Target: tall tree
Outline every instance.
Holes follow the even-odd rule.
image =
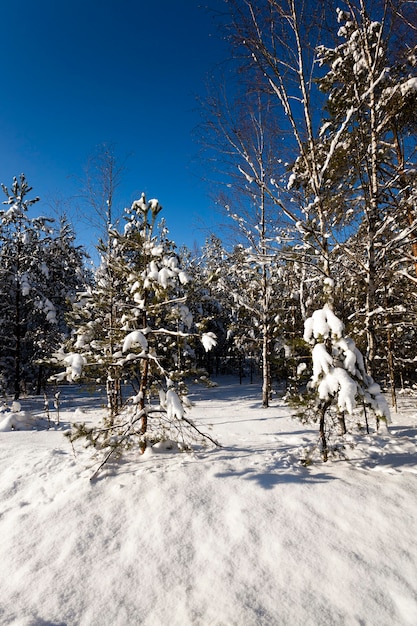
[[[124,169],[124,163],[117,158],[114,144],[99,144],[90,156],[85,167],[84,179],[80,181],[81,187],[81,198],[84,204],[88,206],[88,220],[100,233],[102,238],[107,238],[108,230],[112,225],[116,225],[121,218],[122,212],[117,203],[117,191],[122,181]]]
[[[232,288],[230,275],[218,283],[227,282],[234,300],[233,307],[241,309],[238,317],[241,323],[245,319],[252,327],[251,333],[257,336],[250,340],[248,333],[235,332],[235,338],[242,346],[249,341],[259,352],[263,378],[262,401],[264,407],[268,407],[271,393],[271,362],[273,358],[273,341],[277,300],[274,290],[278,281],[277,256],[281,246],[283,224],[277,225],[274,205],[266,188],[279,165],[277,138],[277,129],[274,123],[274,112],[271,98],[259,90],[245,94],[244,101],[236,99],[231,106],[225,93],[221,101],[218,95],[209,101],[209,119],[206,124],[215,152],[221,156],[225,190],[220,193],[217,200],[223,207],[229,219],[229,227],[234,243],[238,243],[229,258],[229,268],[234,275]],[[235,323],[236,332],[239,325]]]
[[[27,213],[29,208],[38,201],[38,197],[28,199],[28,195],[32,190],[22,173],[19,179],[14,178],[10,191],[4,184],[2,188],[8,199],[2,203],[8,206],[7,210],[0,210],[1,228],[1,246],[0,250],[1,258],[2,291],[1,314],[2,336],[2,354],[3,368],[8,370],[6,377],[13,388],[15,400],[20,397],[22,380],[22,361],[24,357],[24,345],[27,321],[27,298],[29,297],[33,308],[33,300],[32,293],[37,298],[36,292],[31,291],[30,273],[33,268],[33,261],[38,255],[33,253],[37,248],[42,230],[46,228],[45,221],[33,221],[29,219]]]
[[[373,7],[374,14],[370,14],[368,3],[364,0],[350,1],[344,3],[345,9],[338,9],[338,14],[340,44],[332,48],[319,47],[319,58],[328,71],[320,81],[321,88],[328,94],[327,110],[330,114],[323,130],[324,142],[332,143],[337,135],[342,140],[338,155],[344,166],[341,182],[346,200],[353,209],[360,227],[364,244],[363,267],[363,284],[366,292],[364,313],[367,342],[366,359],[368,371],[371,372],[376,353],[376,309],[383,304],[378,298],[378,293],[382,293],[381,287],[387,279],[387,257],[386,252],[394,238],[399,249],[399,229],[405,234],[404,226],[399,223],[399,204],[404,204],[403,192],[398,193],[398,183],[404,174],[401,163],[399,134],[402,130],[399,123],[404,104],[399,102],[398,93],[405,90],[397,66],[389,66],[394,57],[391,49],[392,29],[396,28],[397,14],[392,12],[392,2],[384,1]],[[410,231],[412,220],[409,214],[406,230]],[[393,237],[393,225],[396,221],[397,234]]]
[[[254,77],[253,82],[271,94],[275,99],[274,113],[280,118],[280,127],[285,139],[285,155],[281,162],[281,173],[278,169],[272,180],[263,181],[263,189],[270,195],[281,214],[291,221],[302,238],[308,243],[306,250],[310,262],[326,280],[331,277],[329,238],[329,227],[335,223],[334,202],[328,183],[334,156],[339,140],[338,135],[324,152],[319,142],[320,122],[320,109],[323,105],[323,98],[319,91],[315,80],[318,76],[315,47],[323,33],[325,5],[320,3],[314,7],[300,0],[264,0],[258,3],[247,0],[230,0],[232,27],[232,44],[242,57],[248,71],[244,75]],[[287,176],[287,190],[279,183],[288,168],[288,163],[294,164]],[[328,288],[332,283],[327,280],[327,299],[332,301],[332,290]]]
[[[365,353],[368,370],[372,372],[377,350],[378,328],[388,325],[387,316],[378,319],[377,312],[382,306],[388,284],[395,272],[411,277],[409,269],[415,261],[415,218],[413,202],[414,195],[412,178],[415,150],[412,128],[415,97],[415,14],[405,12],[409,3],[389,0],[373,3],[366,0],[348,0],[337,5],[331,1],[314,6],[303,0],[229,0],[231,37],[235,60],[249,89],[263,90],[275,98],[274,110],[287,147],[287,189],[282,188],[283,165],[275,164],[277,174],[264,182],[254,175],[252,180],[272,198],[281,215],[287,217],[294,225],[294,241],[291,252],[306,269],[305,279],[311,281],[321,277],[321,289],[316,289],[315,302],[309,312],[301,302],[305,315],[327,301],[330,306],[344,306],[336,300],[341,289],[335,285],[332,267],[333,248],[341,249],[347,264],[356,260],[364,295],[363,315],[366,337]],[[362,236],[350,247],[351,235],[360,230]]]

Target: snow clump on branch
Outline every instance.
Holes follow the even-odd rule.
[[[213,348],[217,345],[217,340],[216,335],[212,332],[206,332],[208,333],[203,333],[201,337],[201,341],[203,345],[206,352],[210,351]]]

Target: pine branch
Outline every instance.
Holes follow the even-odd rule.
[[[184,416],[182,418],[183,422],[184,421],[196,431],[201,436],[208,439],[217,447],[222,447],[222,445],[208,435],[208,434],[204,433],[197,428],[193,422]]]

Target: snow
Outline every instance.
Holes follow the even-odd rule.
[[[73,381],[77,380],[81,376],[84,365],[86,365],[86,359],[82,355],[75,353],[71,353],[64,358],[64,362],[67,366],[66,370],[65,375],[68,381]]]
[[[288,181],[287,185],[287,189],[290,190],[291,190],[294,185],[296,181],[296,177],[295,173],[291,173],[291,174]]]
[[[182,305],[178,307],[178,311],[181,319],[187,329],[190,329],[192,325],[193,321],[193,316],[191,312],[187,306],[183,305]]]
[[[217,345],[217,340],[216,335],[212,332],[206,332],[208,333],[203,333],[201,337],[201,341],[206,352],[208,352]]]
[[[125,337],[122,349],[122,353],[128,352],[133,347],[137,346],[141,346],[143,350],[146,350],[148,346],[148,343],[146,338],[142,332],[137,330],[131,332]]]
[[[165,399],[167,414],[168,419],[173,419],[171,418],[175,417],[179,419],[182,419],[184,415],[184,409],[180,399],[176,393],[174,389],[168,389],[166,395],[166,399]]]
[[[325,344],[321,343],[317,343],[314,347],[312,351],[313,369],[313,382],[316,383],[319,379],[322,374],[328,374],[333,364],[333,358],[331,354],[327,351]]]
[[[168,288],[169,282],[173,275],[172,271],[168,268],[166,267],[162,267],[158,274],[158,281],[160,285],[164,288]]]
[[[297,367],[297,377],[300,377],[307,368],[307,364],[305,362],[301,362]]]
[[[27,273],[23,273],[21,277],[20,284],[21,282],[21,288],[22,296],[28,296],[31,288],[28,275]]]
[[[191,279],[190,280],[190,276],[185,272],[186,271],[180,270],[178,274],[178,277],[181,284],[184,285],[189,283]]]
[[[56,308],[52,302],[47,298],[44,299],[43,306],[44,311],[46,314],[46,320],[51,323],[54,324],[58,324],[56,316],[57,313]]]
[[[313,312],[312,316],[305,321],[304,338],[305,341],[310,343],[314,341],[314,339],[321,338],[325,339],[329,337],[333,337],[337,338],[342,336],[344,329],[344,324],[333,312],[326,303],[324,307]]]
[[[288,409],[277,395],[268,410],[261,407],[261,385],[238,384],[234,379],[220,379],[218,388],[191,387],[192,419],[222,442],[223,448],[198,450],[190,454],[158,449],[141,456],[133,451],[127,461],[109,464],[92,483],[89,479],[99,463],[79,444],[76,457],[60,429],[0,433],[0,563],[0,624],[18,626],[57,624],[69,626],[123,626],[134,624],[149,626],[293,626],[342,624],[346,625],[413,626],[417,623],[417,536],[415,531],[417,514],[417,436],[416,397],[402,394],[390,433],[362,437],[354,449],[346,448],[348,459],[303,466],[299,463],[301,451],[317,441],[317,433],[290,418]],[[63,387],[61,394],[61,428],[68,428],[70,422],[85,420],[88,426],[99,418],[101,399],[75,387]],[[33,404],[23,399],[22,410],[36,412]]]
[[[16,410],[12,405],[11,411],[7,413],[5,417],[0,415],[0,432],[5,432],[21,430],[30,430],[36,427],[36,421],[29,413],[29,415],[25,412],[18,409]]]
[[[417,77],[414,77],[409,79],[404,83],[400,84],[400,89],[402,96],[406,96],[407,95],[411,92],[417,92]]]
[[[326,304],[323,308],[313,312],[312,316],[305,321],[304,340],[313,344],[317,338],[318,342],[312,348],[313,375],[309,383],[310,390],[317,386],[319,398],[325,401],[332,401],[337,404],[338,411],[353,414],[357,404],[357,400],[360,396],[369,407],[379,416],[390,422],[390,411],[379,386],[366,372],[362,355],[351,338],[342,336],[344,329],[343,323]]]
[[[352,414],[356,405],[355,398],[357,391],[357,384],[351,378],[344,368],[336,367],[326,373],[318,386],[319,399],[326,400],[333,396],[337,396],[337,404],[338,408],[341,412],[346,411],[350,414]],[[323,344],[317,344],[316,348]]]

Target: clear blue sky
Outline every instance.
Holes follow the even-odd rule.
[[[81,177],[88,158],[99,143],[113,143],[121,161],[129,154],[119,196],[120,203],[127,205],[144,190],[148,198],[157,197],[162,204],[171,237],[178,245],[204,241],[205,235],[199,228],[200,217],[210,226],[212,207],[207,186],[201,181],[206,169],[204,163],[194,159],[199,149],[193,134],[199,118],[196,96],[205,94],[206,75],[227,56],[227,49],[219,34],[214,16],[200,5],[206,4],[215,9],[223,6],[221,0],[67,0],[0,0],[1,35],[0,40],[1,95],[0,103],[0,181],[8,186],[14,176],[24,172],[36,195],[41,197],[37,212],[48,214],[47,203],[71,199],[80,190],[77,178]],[[80,241],[88,238],[85,225],[74,223]],[[70,205],[72,218],[78,201],[73,200]]]

